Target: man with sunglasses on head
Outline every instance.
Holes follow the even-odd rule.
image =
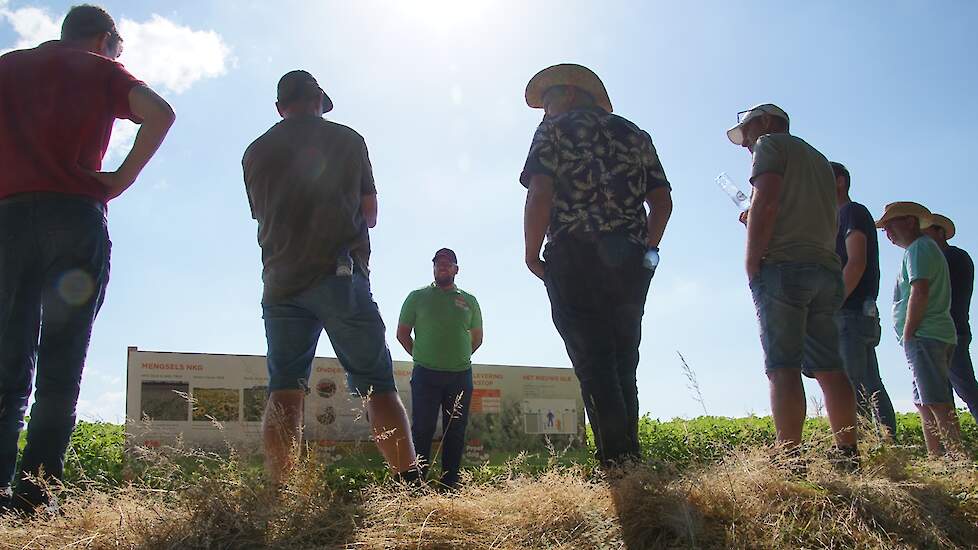
[[[544,282],[551,303],[554,325],[563,340],[581,388],[586,413],[593,429],[598,457],[603,466],[613,467],[641,457],[638,436],[639,409],[637,375],[644,306],[658,258],[658,248],[672,211],[671,186],[665,175],[649,134],[627,119],[613,114],[610,99],[602,81],[588,68],[573,64],[560,64],[540,71],[529,81],[524,96],[529,107],[545,109],[545,118],[536,130],[520,181],[528,190],[524,211],[525,261],[529,270]],[[545,235],[547,242],[542,262],[540,254]]]
[[[839,336],[834,317],[846,297],[839,256],[836,252],[837,220],[836,180],[828,160],[807,142],[789,133],[789,116],[774,104],[761,104],[737,114],[737,124],[726,133],[731,142],[748,150],[753,160],[750,181],[753,186],[752,203],[747,219],[748,234],[745,267],[756,308],[770,389],[771,407],[779,442],[786,450],[793,451],[800,445],[807,404],[801,374],[814,377],[822,389],[837,449],[835,453],[840,465],[847,467],[858,464],[855,393],[844,369],[839,350]]]
[[[334,104],[308,71],[296,70],[284,74],[278,82],[276,108],[282,119],[248,146],[242,160],[244,182],[252,216],[258,223],[258,238],[263,264],[262,308],[268,348],[269,395],[262,426],[267,478],[274,484],[281,484],[294,465],[295,449],[301,447],[304,405],[314,357],[323,330],[327,333],[339,362],[347,374],[349,391],[363,400],[376,443],[395,477],[404,481],[417,481],[416,459],[406,412],[395,387],[392,362],[385,338],[385,327],[371,293],[367,263],[369,251],[368,229],[376,226],[378,209],[377,192],[364,138],[351,128],[323,119]]]
[[[441,248],[432,258],[434,283],[409,293],[400,311],[397,338],[414,362],[411,380],[412,402],[412,437],[425,477],[434,458],[431,449],[439,414],[442,420],[441,464],[442,474],[440,481],[443,487],[453,489],[458,485],[461,462],[465,447],[465,435],[473,389],[471,355],[481,346],[483,339],[482,316],[479,304],[473,295],[458,288],[454,282],[459,270],[457,257],[453,249]]]
[[[161,144],[175,118],[169,104],[115,61],[122,51],[122,39],[111,16],[100,7],[86,5],[73,7],[64,18],[60,40],[48,41],[34,48],[14,51],[0,57],[0,289],[0,510],[16,509],[31,514],[38,505],[54,505],[33,478],[55,482],[62,477],[64,456],[74,424],[82,372],[94,322],[103,302],[108,281],[111,243],[107,232],[106,203],[129,188]],[[129,119],[141,125],[132,148],[117,171],[100,171],[115,119]],[[35,388],[26,445],[15,476],[18,440],[33,384]]]

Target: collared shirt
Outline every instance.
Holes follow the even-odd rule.
[[[263,302],[273,302],[297,294],[323,277],[336,273],[337,257],[350,253],[363,268],[370,252],[367,226],[361,211],[361,197],[377,193],[365,142],[357,132],[345,126],[327,121],[318,115],[285,119],[276,124],[247,148],[242,161],[245,185],[253,218],[259,223],[258,240],[262,250],[264,291]]]
[[[140,121],[130,110],[128,96],[133,87],[144,84],[113,60],[57,41],[50,41],[30,49],[11,51],[0,58],[0,149],[0,198],[27,192],[52,192],[89,197],[105,203],[108,191],[90,172],[101,170],[103,157],[107,149],[115,118]]]
[[[471,330],[482,328],[482,316],[480,306],[474,296],[456,287],[446,290],[432,284],[411,292],[405,300],[399,316],[399,324],[413,327],[415,336],[413,355],[414,362],[426,368],[443,371],[463,371],[471,367]]]
[[[547,238],[551,243],[569,235],[585,239],[592,239],[603,233],[619,232],[625,234],[628,240],[644,247],[647,242],[645,199],[648,193],[658,187],[670,187],[649,134],[626,119],[597,108],[582,108],[546,119],[537,128],[520,180],[527,188],[533,175],[546,175],[554,179],[554,197]]]

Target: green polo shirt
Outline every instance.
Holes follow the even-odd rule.
[[[471,367],[471,329],[482,329],[482,319],[480,307],[475,297],[455,287],[446,291],[433,284],[410,293],[402,306],[399,318],[399,324],[414,327],[414,338],[413,359],[415,363],[430,369],[444,371],[463,371]]]

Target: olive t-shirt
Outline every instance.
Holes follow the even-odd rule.
[[[764,257],[765,261],[773,263],[793,262],[816,263],[832,269],[841,269],[840,261],[835,249],[837,229],[837,203],[835,178],[828,160],[818,151],[802,139],[786,133],[762,135],[754,145],[751,183],[762,174],[773,173],[781,175],[783,180],[778,213],[772,237]]]
[[[264,291],[263,303],[285,299],[309,287],[325,275],[335,274],[338,256],[348,251],[364,269],[370,252],[366,222],[361,213],[361,197],[377,193],[364,139],[354,130],[316,116],[283,119],[253,142],[246,150],[242,161],[245,185],[253,218],[258,221],[258,240],[262,251]]]
[[[471,368],[471,330],[482,328],[482,316],[480,306],[474,296],[455,287],[449,290],[441,289],[433,284],[410,293],[402,306],[399,318],[399,324],[413,327],[415,336],[413,355],[414,362],[426,368],[442,371],[463,371]]]

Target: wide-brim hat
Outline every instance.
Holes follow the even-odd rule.
[[[940,214],[932,213],[931,216],[931,226],[938,226],[944,229],[945,235],[945,240],[949,240],[956,234],[956,229],[952,220],[945,216]]]
[[[742,145],[744,140],[743,126],[754,119],[767,114],[781,118],[790,124],[789,116],[783,109],[771,103],[767,103],[754,106],[744,111],[738,112],[738,124],[727,130],[727,135],[729,140],[736,145]]]
[[[287,73],[280,78],[277,87],[277,101],[281,104],[285,105],[301,97],[304,91],[309,88],[314,88],[319,90],[323,95],[323,114],[330,112],[333,108],[333,104],[330,98],[321,87],[316,80],[309,72],[302,70],[294,70]]]
[[[586,92],[593,97],[596,105],[609,113],[614,112],[606,89],[599,77],[592,71],[586,67],[576,64],[558,64],[542,70],[531,78],[526,88],[525,97],[528,106],[532,108],[543,108],[543,98],[547,90],[555,86],[573,86]]]
[[[888,222],[893,219],[906,216],[913,216],[917,218],[920,224],[921,229],[934,225],[932,214],[927,208],[918,203],[907,201],[889,203],[885,208],[883,215],[875,223],[876,228],[882,228]]]

